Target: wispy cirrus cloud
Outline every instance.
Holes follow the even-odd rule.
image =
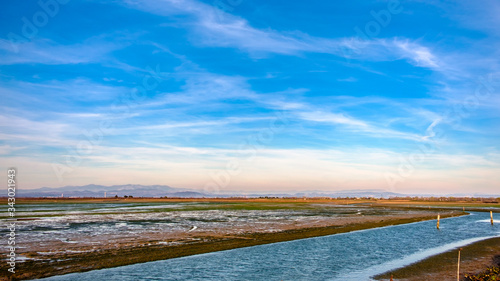
[[[192,36],[192,41],[196,44],[215,47],[228,47],[240,49],[258,57],[270,54],[297,55],[305,52],[324,53],[339,56],[348,56],[353,59],[372,60],[387,60],[406,59],[411,63],[417,66],[423,67],[438,68],[439,64],[429,48],[420,45],[407,39],[382,39],[364,40],[356,37],[340,38],[328,38],[314,37],[299,31],[290,31],[282,32],[271,29],[260,29],[252,27],[248,21],[237,16],[218,10],[213,6],[193,0],[184,0],[180,1],[168,0],[162,1],[141,0],[137,1],[128,1],[127,5],[133,8],[164,16],[185,15],[191,17],[188,21],[183,23],[188,28],[192,29],[196,36]],[[351,50],[346,53],[346,49]]]
[[[429,48],[422,46],[408,40],[399,41],[401,40],[395,40],[393,43],[397,50],[399,50],[402,56],[406,57],[414,61],[414,63],[418,66],[433,68],[438,69],[440,66],[435,55],[431,52]]]
[[[280,31],[269,28],[261,29],[253,27],[246,19],[218,10],[213,6],[193,0],[174,1],[170,0],[160,1],[139,0],[135,1],[127,1],[126,5],[132,8],[159,15],[173,17],[181,15],[186,17],[179,24],[192,31],[191,39],[193,43],[203,46],[237,48],[256,57],[266,56],[270,54],[297,55],[304,53],[322,53],[362,60],[377,61],[388,61],[400,59],[404,59],[417,66],[438,69],[442,67],[438,57],[428,48],[408,39],[402,38],[394,38],[390,39],[378,38],[367,40],[355,37],[333,38],[314,37],[300,31]],[[65,64],[96,63],[106,64],[129,71],[141,70],[115,58],[110,54],[131,45],[143,32],[130,33],[118,32],[114,34],[105,34],[89,38],[77,44],[61,44],[48,39],[39,39],[24,43],[20,45],[22,51],[18,53],[12,52],[11,44],[8,40],[0,39],[0,50],[4,58],[0,63],[5,65],[34,63],[54,65]],[[155,41],[148,44],[158,45]]]
[[[338,125],[345,126],[345,128],[339,130],[356,134],[357,135],[363,135],[375,138],[403,139],[417,141],[425,141],[429,139],[426,136],[404,131],[398,131],[398,130],[380,126],[380,124],[371,124],[366,121],[347,116],[342,113],[334,113],[317,111],[309,112],[299,112],[297,116],[303,120],[310,121],[338,126]]]
[[[89,42],[84,42],[79,44],[63,45],[47,39],[42,39],[21,44],[21,52],[15,53],[11,50],[10,42],[0,38],[0,50],[3,58],[0,62],[0,64],[8,65],[34,63],[54,65],[63,64],[69,64],[92,63],[101,62],[108,59],[108,54],[123,47],[123,45],[115,42],[90,40]]]
[[[35,38],[29,41],[23,42],[18,45],[19,51],[12,50],[12,42],[5,39],[0,39],[0,54],[3,58],[0,61],[0,65],[32,64],[59,65],[98,64],[128,71],[146,71],[138,67],[127,64],[114,56],[113,53],[133,45],[144,32],[115,31],[117,32],[100,34],[85,38],[80,39],[80,41],[62,42],[49,38]]]
[[[354,118],[346,116],[345,114],[339,113],[332,113],[316,111],[310,112],[302,112],[297,115],[304,120],[319,122],[329,123],[334,124],[339,124],[352,126],[360,128],[367,128],[368,126],[364,121],[358,120]]]

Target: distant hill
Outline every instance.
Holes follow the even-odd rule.
[[[17,189],[17,195],[21,197],[60,197],[64,194],[64,197],[104,197],[105,191],[107,197],[112,197],[116,195],[120,197],[126,196],[143,197],[161,197],[165,196],[172,197],[193,197],[197,198],[206,197],[212,197],[213,195],[205,194],[197,191],[172,187],[164,185],[137,185],[133,184],[108,186],[91,184],[90,185],[80,186],[68,186],[56,188],[44,187],[36,189]]]
[[[354,190],[327,191],[308,191],[293,193],[263,193],[259,194],[255,193],[251,194],[246,194],[246,196],[251,197],[267,196],[274,197],[288,197],[292,196],[297,197],[317,197],[348,198],[365,197],[381,198],[402,197],[448,197],[474,197],[489,198],[491,197],[495,198],[500,197],[500,194],[495,195],[493,194],[471,193],[472,194],[448,194],[444,195],[430,194],[409,194],[392,192],[383,190],[373,189],[352,189]]]
[[[17,189],[17,195],[21,197],[61,197],[62,193],[66,197],[104,197],[104,192],[106,192],[108,198],[117,195],[120,197],[126,196],[143,197],[174,197],[187,198],[220,197],[245,196],[250,198],[254,197],[326,197],[339,198],[368,197],[383,198],[413,196],[429,197],[442,195],[422,194],[413,194],[413,195],[391,192],[383,190],[369,189],[344,190],[327,192],[315,190],[311,191],[283,193],[247,193],[235,191],[224,193],[211,194],[192,189],[176,188],[165,185],[139,185],[133,184],[108,186],[91,184],[83,186],[68,186],[56,188],[46,187],[35,189]],[[497,195],[475,194],[454,194],[447,196],[462,197],[500,197]]]
[[[296,193],[297,196],[318,197],[336,197],[334,198],[341,197],[368,197],[385,198],[403,196],[407,196],[399,193],[389,192],[384,190],[364,189],[357,189],[355,190],[344,190],[329,192],[315,191],[317,192],[306,192]]]
[[[278,197],[321,197],[344,198],[349,197],[353,198],[358,197],[364,197],[387,198],[394,197],[407,196],[408,195],[398,193],[390,192],[382,190],[366,189],[358,189],[356,190],[345,190],[326,192],[328,191],[308,191],[293,193],[271,193],[259,194],[255,193],[251,194],[245,194],[249,197],[259,197],[263,196]]]
[[[64,197],[104,197],[105,191],[107,197],[113,197],[117,195],[120,197],[126,196],[143,197],[172,197],[191,198],[214,197],[227,197],[236,196],[259,197],[263,196],[284,197],[375,197],[379,198],[382,197],[386,198],[406,195],[379,190],[345,190],[329,192],[319,191],[311,191],[295,193],[267,193],[243,194],[240,192],[233,192],[225,194],[211,194],[189,189],[171,187],[166,185],[142,185],[132,184],[107,186],[91,184],[83,186],[69,186],[54,188],[48,187],[44,187],[36,189],[18,189],[17,194],[21,197],[60,197],[64,194]]]

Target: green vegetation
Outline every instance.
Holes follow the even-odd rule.
[[[500,280],[500,267],[496,266],[492,266],[494,267],[489,267],[485,272],[478,274],[474,275],[466,274],[464,280],[467,281],[496,281]]]
[[[440,197],[432,200],[428,198],[395,199],[382,200],[371,198],[354,199],[350,198],[341,199],[319,198],[230,198],[184,199],[134,198],[127,196],[127,198],[109,199],[73,198],[42,199],[38,198],[20,198],[17,205],[18,209],[17,219],[26,219],[65,216],[68,210],[72,210],[72,215],[111,215],[125,213],[154,213],[188,211],[206,211],[210,210],[229,211],[245,210],[250,211],[269,211],[276,210],[299,211],[311,211],[316,214],[330,212],[333,207],[340,205],[345,205],[369,207],[376,212],[382,212],[387,208],[394,210],[422,210],[431,209],[437,212],[443,212],[465,208],[465,211],[480,211],[491,210],[496,213],[500,213],[500,204],[486,203],[475,197],[466,202],[456,202],[457,198],[451,198],[454,202],[446,201]],[[51,207],[47,209],[29,209],[34,204],[43,204]],[[121,208],[132,208],[144,206],[144,209],[133,209],[125,211]],[[6,218],[7,215],[0,214],[0,218]],[[104,207],[108,211],[100,211]],[[113,208],[120,208],[114,212]]]

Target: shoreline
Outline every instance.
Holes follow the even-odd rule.
[[[375,280],[385,281],[390,279],[392,274],[394,280],[410,281],[427,280],[457,280],[458,247],[442,253],[428,257],[410,265],[371,277]],[[489,238],[463,246],[462,245],[460,268],[460,280],[463,280],[465,273],[472,274],[477,274],[484,271],[490,266],[500,263],[500,237]]]
[[[203,237],[202,242],[195,242],[179,245],[153,245],[134,247],[123,247],[115,249],[106,249],[84,254],[62,254],[50,260],[28,260],[19,264],[19,268],[16,272],[14,280],[36,279],[46,277],[71,273],[88,271],[168,259],[213,252],[273,243],[337,234],[402,224],[411,223],[435,219],[435,215],[417,215],[411,218],[396,218],[386,219],[382,216],[377,218],[379,220],[357,223],[348,223],[344,225],[299,228],[270,233],[251,233],[236,235],[216,237]],[[447,214],[442,214],[442,218],[454,217],[464,215],[464,213],[455,211],[448,211]],[[1,280],[10,280],[2,273],[0,276]],[[7,272],[5,266],[0,266],[2,272]]]

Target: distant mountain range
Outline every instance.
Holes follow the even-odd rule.
[[[176,188],[165,185],[141,185],[133,184],[108,186],[91,184],[83,186],[68,186],[56,188],[44,187],[36,189],[17,189],[17,196],[23,197],[104,197],[105,193],[107,197],[112,197],[117,196],[121,197],[125,196],[144,197],[178,197],[182,198],[225,197],[243,196],[250,197],[330,197],[334,198],[359,197],[368,197],[383,198],[413,196],[428,197],[434,196],[438,197],[442,195],[422,194],[415,194],[411,195],[392,192],[382,190],[368,189],[344,190],[328,192],[322,191],[312,191],[292,193],[254,193],[232,192],[215,194],[207,193],[192,189]],[[446,196],[461,197],[500,197],[497,195],[476,194],[451,194]]]
[[[121,197],[125,196],[144,197],[161,197],[165,196],[172,197],[188,197],[192,198],[211,197],[211,195],[205,194],[198,191],[171,187],[164,185],[147,185],[149,186],[132,184],[107,186],[91,184],[90,185],[80,186],[68,186],[56,188],[44,187],[36,189],[17,189],[17,195],[21,197],[92,197],[104,197],[105,193],[107,197],[112,197],[117,196]]]
[[[310,192],[306,192],[296,193],[297,196],[318,197],[366,197],[387,198],[392,197],[407,196],[399,193],[389,192],[384,190],[366,189],[358,189],[356,190],[345,190],[329,192],[316,191]]]

